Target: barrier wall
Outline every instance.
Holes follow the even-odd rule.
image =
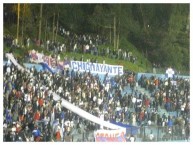
[[[35,69],[39,72],[43,70],[43,69],[42,65],[38,64],[26,63],[22,64],[27,68],[29,68],[29,69],[33,67],[35,67]]]
[[[166,76],[165,74],[161,74],[147,73],[137,73],[136,81],[138,81],[140,79],[141,75],[145,75],[148,79],[149,78],[153,76],[155,76],[155,77],[164,79]],[[44,70],[42,66],[43,65],[31,63],[24,63],[24,65],[26,68],[30,68],[34,66],[38,72],[41,71],[43,71]],[[191,77],[189,76],[179,75],[175,75],[175,77],[184,78],[184,79],[188,79]],[[3,64],[4,66],[7,62],[8,61],[3,61]],[[92,74],[96,74],[98,73],[94,73]],[[110,75],[108,76],[113,76],[111,75]]]
[[[144,75],[148,78],[149,78],[153,76],[155,76],[157,78],[161,78],[162,79],[166,78],[166,75],[165,74],[161,74],[147,73],[138,73],[136,78],[137,80],[135,81],[138,81],[142,75]],[[174,75],[174,79],[176,77],[187,79],[191,78],[189,77],[191,76],[176,75]]]

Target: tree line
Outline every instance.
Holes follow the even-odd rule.
[[[112,4],[108,3],[100,4],[47,4],[32,4],[28,3],[16,4],[4,4],[4,27],[9,28],[16,26],[15,33],[16,38],[18,33],[18,36],[21,40],[27,37],[36,38],[40,40],[47,40],[47,39],[55,41],[58,39],[58,35],[59,27],[62,26],[67,30],[79,34],[98,34],[106,37],[113,49],[129,49],[124,42],[127,41],[133,45],[153,63],[161,64],[163,66],[170,66],[175,68],[189,70],[190,60],[190,4]]]

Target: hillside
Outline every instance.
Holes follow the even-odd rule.
[[[127,70],[137,72],[151,72],[152,70],[151,63],[146,59],[136,50],[133,54],[137,56],[138,58],[138,59],[135,64],[131,62],[125,60],[119,59],[114,59],[103,56],[96,56],[89,54],[83,54],[72,52],[60,53],[60,57],[62,61],[65,58],[63,57],[68,57],[70,60],[70,58],[80,60],[82,57],[83,56],[85,61],[88,59],[92,60],[90,59],[94,58],[97,59],[98,62],[102,64],[105,59],[105,63],[115,65],[122,65],[124,66],[124,70]],[[28,52],[28,51],[33,49],[38,51],[40,52],[44,52],[44,54],[49,55],[55,54],[54,53],[45,49],[41,47],[35,46],[31,46],[29,49],[20,47],[20,48],[13,49],[10,47],[4,47],[4,53],[9,52],[11,51],[17,59],[18,59],[22,62],[26,62],[25,61],[24,59]],[[108,47],[108,45],[106,46],[103,45],[99,46],[100,49]]]
[[[34,41],[37,40],[45,44],[48,40],[54,42],[64,43],[69,51],[74,47],[76,41],[80,43],[79,48],[87,44],[81,44],[79,38],[88,37],[97,38],[99,35],[102,42],[96,46],[100,52],[109,48],[111,52],[120,50],[123,52],[131,52],[136,59],[135,63],[118,58],[108,58],[104,55],[97,56],[98,61],[101,62],[105,59],[106,63],[115,64],[122,64],[127,69],[133,71],[148,72],[152,72],[152,66],[156,65],[160,67],[162,71],[166,68],[170,66],[176,70],[188,74],[190,67],[190,51],[189,44],[190,18],[189,20],[190,10],[190,4],[4,4],[4,36],[8,34],[18,39],[19,44],[23,46],[25,38],[29,38]],[[82,56],[79,52],[74,54],[71,50],[66,53],[61,55],[62,58],[66,55],[70,57],[75,57],[78,59]],[[21,57],[27,50],[23,48],[14,50],[18,57]],[[50,53],[43,49],[34,45],[27,49],[36,49]],[[70,32],[69,37],[65,38],[60,32]],[[91,58],[94,56],[90,54],[85,54],[84,57]],[[4,47],[4,52],[10,49]]]

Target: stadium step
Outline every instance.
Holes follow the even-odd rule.
[[[140,93],[148,95],[146,96],[152,100],[155,99],[151,97],[151,93],[147,90],[146,89],[139,86],[138,85],[137,89]],[[173,115],[171,116],[176,116],[176,114],[174,113],[168,112],[164,109],[159,106],[158,109],[160,115],[164,114],[165,112],[166,116]]]

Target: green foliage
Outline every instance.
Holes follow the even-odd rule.
[[[189,12],[189,8],[187,5],[183,5],[175,4],[177,5],[172,5],[172,12],[170,16],[168,28],[168,33],[166,33],[165,37],[162,42],[161,44],[163,53],[166,58],[164,64],[165,62],[165,66],[168,61],[168,65],[175,66],[176,69],[180,69],[181,70],[186,69],[184,70],[189,70],[189,32],[187,28],[187,25],[189,25],[189,15],[188,10]]]
[[[136,55],[138,59],[137,66],[151,69],[151,63],[155,63],[160,64],[164,67],[170,66],[180,70],[184,69],[188,71],[190,68],[190,38],[189,34],[190,30],[190,4],[99,4],[101,3],[93,4],[85,4],[43,4],[42,33],[42,39],[45,40],[49,39],[52,40],[53,36],[53,30],[56,31],[57,19],[59,23],[59,26],[63,26],[65,29],[78,34],[98,34],[110,38],[110,31],[111,33],[111,45],[107,46],[111,49],[113,48],[114,25],[116,29],[116,40],[119,34],[119,44],[118,48],[131,51]],[[38,37],[40,14],[40,4],[21,4],[20,27],[20,38],[23,30],[23,36],[29,37],[33,39]],[[6,12],[7,16],[4,20],[4,34],[11,34],[16,37],[17,13],[17,4],[4,4],[4,13]],[[58,36],[56,40],[65,41]],[[116,18],[116,23],[114,23],[114,18]]]

